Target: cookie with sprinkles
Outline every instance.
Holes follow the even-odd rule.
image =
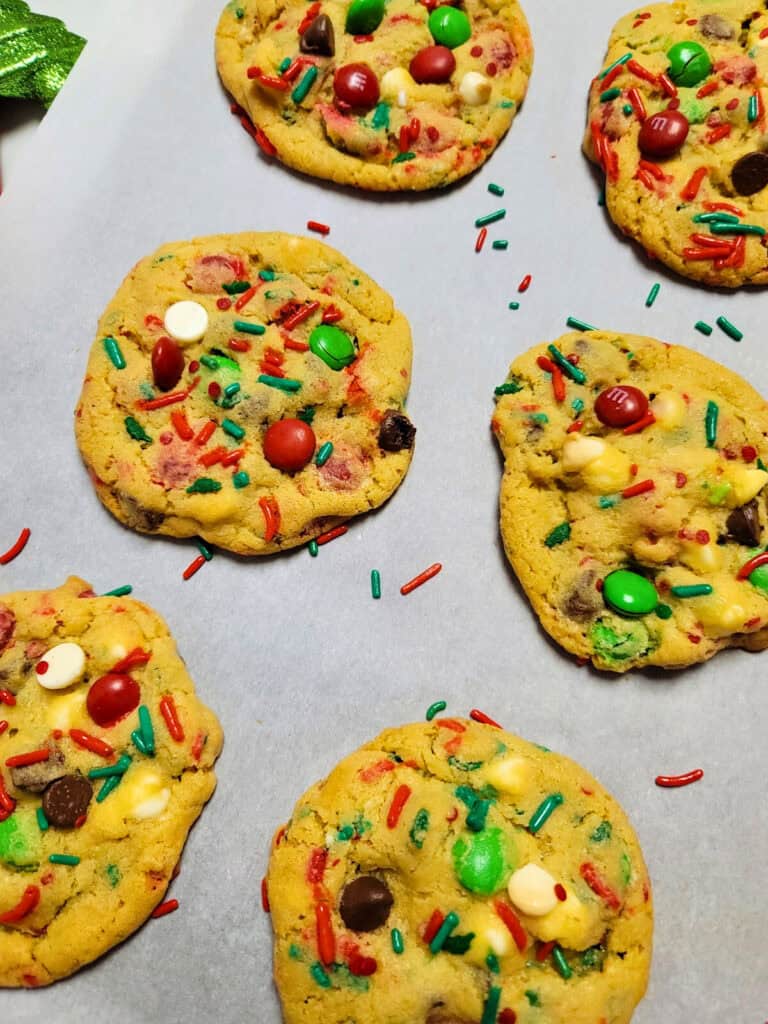
[[[162,904],[189,831],[215,787],[214,763],[223,743],[216,717],[197,700],[193,685],[164,622],[149,607],[127,598],[97,597],[83,580],[73,577],[58,589],[0,595],[0,987],[38,987],[66,977],[126,938],[153,914],[168,912],[172,904]]]
[[[328,1024],[364,1021],[374,1024],[506,1024],[535,1020],[627,1024],[646,989],[651,955],[653,911],[648,875],[634,830],[616,801],[576,763],[491,725],[463,719],[436,718],[431,721],[388,730],[344,760],[300,799],[289,822],[274,837],[265,888],[274,932],[274,970],[286,1024],[303,1024],[309,1019]]]
[[[768,155],[765,151],[768,56],[768,10],[747,0],[687,0],[668,4],[653,4],[623,18],[614,27],[603,67],[591,84],[584,152],[606,172],[606,207],[615,224],[650,254],[684,276],[718,287],[768,283]]]
[[[280,234],[245,234],[207,237],[164,246],[134,267],[101,318],[76,415],[76,437],[100,500],[123,522],[138,531],[183,537],[196,536],[241,554],[266,554],[299,545],[384,502],[397,489],[411,462],[416,430],[404,410],[411,372],[411,336],[407,321],[380,287],[339,253],[317,241]]]
[[[455,4],[438,5],[437,0],[374,0],[312,2],[292,0],[276,8],[257,0],[229,3],[221,16],[216,37],[216,59],[222,81],[239,106],[243,123],[265,152],[301,172],[364,189],[384,191],[419,190],[439,187],[470,174],[488,158],[508,130],[524,98],[532,66],[533,50],[528,26],[518,0],[456,0]]]
[[[507,555],[544,628],[565,649],[601,669],[616,672],[647,665],[678,669],[707,659],[728,646],[758,651],[768,647],[768,509],[767,505],[768,405],[746,380],[690,349],[632,335],[593,330],[566,335],[553,344],[536,346],[513,362],[507,381],[496,389],[497,405],[491,424],[506,459],[500,497],[501,531]]]

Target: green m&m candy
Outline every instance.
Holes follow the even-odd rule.
[[[333,325],[321,324],[313,329],[309,338],[310,350],[327,364],[331,369],[338,371],[351,364],[356,357],[356,350],[351,337],[341,329]]]
[[[383,19],[385,6],[384,0],[353,0],[347,12],[345,27],[347,33],[354,35],[369,35],[377,29]]]
[[[448,5],[436,7],[429,16],[428,27],[436,43],[452,49],[464,44],[471,37],[471,28],[469,19],[464,12]]]
[[[648,614],[654,610],[658,602],[658,595],[654,586],[648,579],[636,573],[626,570],[617,570],[606,576],[603,586],[603,596],[606,603],[610,608],[622,615],[633,617]]]
[[[484,895],[491,895],[500,889],[505,883],[515,866],[516,860],[515,852],[500,828],[488,828],[470,837],[458,839],[452,849],[454,869],[461,884],[472,892]]]
[[[669,75],[675,84],[685,87],[692,87],[703,81],[710,73],[712,66],[708,53],[701,44],[691,41],[686,41],[673,45],[666,54],[670,62]]]

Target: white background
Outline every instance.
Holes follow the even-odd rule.
[[[208,0],[62,3],[46,5],[90,42],[53,109],[15,151],[0,204],[0,550],[29,525],[33,536],[23,556],[0,570],[0,591],[50,586],[77,572],[101,591],[126,583],[167,618],[202,696],[219,714],[226,733],[217,793],[194,831],[172,893],[183,905],[177,914],[149,924],[109,957],[48,991],[0,993],[2,1019],[23,1024],[198,1022],[276,1024],[281,1019],[270,979],[271,944],[258,893],[270,837],[305,788],[382,727],[422,717],[429,702],[444,697],[454,715],[479,705],[513,731],[578,759],[616,795],[638,829],[654,883],[657,921],[652,983],[634,1024],[762,1024],[768,1013],[765,924],[768,916],[765,735],[768,656],[728,651],[702,667],[677,674],[634,673],[621,679],[601,676],[561,655],[538,627],[505,562],[498,535],[496,503],[501,463],[489,430],[493,391],[517,353],[563,332],[566,315],[695,347],[741,373],[768,395],[764,293],[709,293],[646,263],[638,249],[618,236],[596,204],[598,179],[579,151],[588,81],[599,70],[611,25],[625,10],[625,0],[528,5],[537,53],[529,99],[496,155],[474,178],[444,193],[389,198],[337,189],[266,162],[232,116],[216,77],[212,50],[219,5]],[[193,543],[133,535],[98,505],[74,446],[72,416],[98,316],[133,263],[164,242],[213,232],[278,229],[302,233],[309,217],[332,225],[329,240],[389,290],[412,323],[416,353],[409,411],[419,430],[415,459],[406,482],[390,503],[311,559],[305,551],[250,562],[221,554],[185,584],[180,573],[196,553]],[[473,219],[501,204],[485,190],[491,180],[504,185],[507,219],[490,231],[486,251],[475,256]],[[724,314],[745,330],[744,342],[697,335],[692,324]],[[701,766],[705,780],[683,791],[661,791],[652,779]],[[403,582],[434,561],[444,562],[443,574],[405,599],[397,591]],[[534,280],[517,313],[506,308],[525,272]],[[382,571],[383,600],[370,600],[370,568]],[[653,310],[643,304],[654,280],[663,286]],[[490,250],[494,236],[511,240],[507,253]]]

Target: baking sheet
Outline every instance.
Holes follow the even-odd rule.
[[[706,292],[646,263],[636,248],[620,239],[596,204],[598,180],[579,152],[587,84],[600,65],[610,29],[627,0],[595,0],[585,4],[527,4],[538,55],[528,100],[499,151],[471,181],[434,196],[370,197],[306,179],[265,161],[233,117],[217,81],[211,52],[217,2],[101,3],[85,52],[25,157],[14,188],[0,203],[0,549],[28,525],[33,535],[24,555],[0,570],[0,591],[51,586],[77,572],[103,592],[124,582],[167,617],[203,699],[218,712],[226,733],[217,793],[193,832],[173,891],[181,911],[149,924],[117,950],[70,980],[40,992],[0,992],[0,1013],[7,1022],[73,1024],[95,1018],[127,1024],[196,1022],[279,1024],[280,1014],[270,979],[271,942],[258,894],[270,837],[306,787],[384,726],[421,718],[431,700],[445,698],[453,715],[478,705],[515,732],[577,759],[616,795],[637,827],[655,887],[657,921],[651,989],[634,1017],[636,1024],[764,1021],[768,1006],[764,928],[768,918],[765,731],[768,657],[730,651],[687,673],[603,677],[561,655],[540,631],[507,566],[498,537],[496,505],[501,463],[489,430],[493,391],[515,354],[565,331],[565,316],[691,345],[741,373],[768,395],[764,332],[767,294]],[[394,498],[312,559],[305,550],[251,562],[219,554],[190,582],[180,580],[195,545],[128,533],[98,504],[76,452],[71,417],[98,316],[133,263],[166,240],[241,229],[303,231],[309,217],[332,225],[329,240],[389,290],[411,321],[416,349],[409,411],[420,432],[410,475]],[[510,238],[509,251],[474,253],[474,218],[502,204],[486,192],[489,181],[504,185],[507,217],[489,236]],[[724,314],[744,330],[744,342],[697,335],[692,324]],[[704,781],[678,792],[655,788],[655,774],[704,767]],[[405,599],[398,586],[434,561],[444,562],[443,574]],[[370,599],[369,571],[382,571],[383,600]],[[654,280],[662,291],[650,311],[643,303]],[[528,294],[515,295],[524,273],[534,275]]]

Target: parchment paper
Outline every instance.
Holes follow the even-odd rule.
[[[101,3],[83,55],[28,152],[16,185],[0,205],[0,480],[0,549],[28,525],[33,536],[23,556],[0,570],[0,591],[53,586],[74,571],[103,592],[123,583],[167,617],[203,699],[219,713],[226,735],[217,792],[190,839],[173,895],[181,901],[179,913],[153,922],[93,967],[43,992],[0,992],[0,1017],[15,1023],[276,1022],[281,1018],[270,979],[271,943],[258,892],[270,836],[308,785],[385,726],[421,718],[430,701],[444,697],[455,715],[479,705],[512,730],[579,760],[617,796],[639,832],[653,880],[658,915],[651,990],[635,1016],[636,1024],[744,1024],[764,1021],[768,1008],[765,932],[768,916],[765,734],[768,657],[732,651],[686,673],[603,677],[561,655],[542,633],[508,570],[498,538],[496,505],[501,463],[489,430],[493,391],[516,353],[563,333],[568,313],[600,325],[689,344],[738,371],[768,395],[764,293],[709,293],[646,263],[636,248],[616,235],[596,201],[599,183],[579,151],[588,81],[599,69],[610,29],[627,0],[527,5],[538,53],[529,98],[500,150],[474,179],[438,195],[390,198],[357,194],[303,178],[264,160],[232,116],[215,74],[212,51],[218,4],[209,0]],[[303,231],[309,217],[332,225],[329,239],[390,291],[413,325],[415,362],[409,411],[420,430],[411,474],[390,503],[311,559],[304,550],[259,562],[219,555],[187,584],[180,579],[195,545],[128,533],[97,503],[74,445],[72,415],[98,316],[133,263],[164,241],[245,229]],[[510,238],[510,251],[474,253],[474,218],[503,204],[485,190],[491,181],[504,185],[507,218],[489,236]],[[744,342],[697,335],[692,324],[723,314],[745,330]],[[705,780],[683,791],[660,791],[654,775],[704,767]],[[405,599],[399,585],[434,561],[444,562],[443,574]],[[534,277],[517,313],[506,308],[525,272]],[[382,573],[383,599],[371,600],[368,575],[374,566]],[[656,280],[663,286],[654,308],[643,304]]]

